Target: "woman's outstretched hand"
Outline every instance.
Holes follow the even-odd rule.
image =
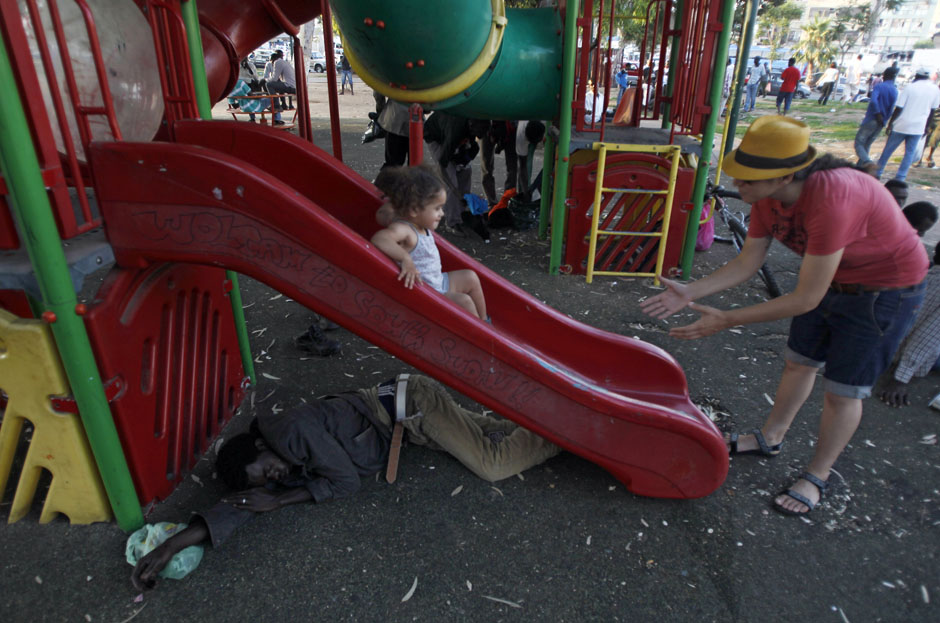
[[[713,307],[698,304],[689,302],[688,307],[700,314],[700,318],[691,324],[685,326],[673,328],[669,331],[670,336],[679,339],[695,339],[712,335],[731,326],[726,319],[724,311]]]
[[[660,277],[660,281],[666,286],[666,290],[641,302],[640,307],[643,312],[658,319],[664,319],[674,314],[689,305],[692,299],[688,292],[688,286],[679,282]]]

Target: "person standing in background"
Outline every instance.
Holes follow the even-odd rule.
[[[748,69],[746,89],[746,96],[744,112],[748,112],[753,111],[756,104],[756,98],[761,78],[764,70],[760,63],[760,57],[758,56],[753,58],[753,65]]]
[[[863,56],[860,53],[856,58],[851,61],[848,68],[843,99],[844,102],[853,103],[856,99],[858,95],[861,81],[862,65],[862,60]]]

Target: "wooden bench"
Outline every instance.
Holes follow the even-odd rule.
[[[266,110],[255,112],[244,111],[240,109],[229,106],[226,111],[232,115],[234,120],[238,120],[238,115],[256,115],[260,116],[260,122],[263,126],[269,124],[267,116],[272,115],[272,127],[285,130],[296,127],[296,117],[297,111],[295,108],[290,123],[286,122],[282,125],[274,125],[273,122],[274,107],[278,98],[285,96],[285,94],[269,95],[271,94],[264,94],[262,95],[242,95],[229,98],[238,100],[245,99],[270,99],[270,107]],[[282,118],[284,112],[282,110]]]

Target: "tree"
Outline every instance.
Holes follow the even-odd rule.
[[[797,59],[808,63],[807,73],[809,77],[810,86],[815,83],[813,76],[814,70],[830,62],[835,56],[837,48],[832,39],[832,24],[830,19],[816,17],[812,22],[805,26],[796,50]]]
[[[804,10],[793,2],[789,1],[777,6],[770,6],[759,15],[759,25],[760,31],[767,40],[770,48],[769,58],[773,62],[777,57],[777,48],[785,43],[789,31],[790,23],[801,18]]]
[[[915,49],[934,49],[935,47],[934,41],[931,38],[926,40],[922,40],[915,43],[913,47]]]
[[[870,8],[869,4],[857,5],[854,0],[847,5],[836,9],[835,24],[831,29],[831,35],[840,53],[840,66],[844,64],[844,59],[849,50],[855,46],[860,38],[865,33],[870,21]]]

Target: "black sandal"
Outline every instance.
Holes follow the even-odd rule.
[[[748,433],[743,433],[754,435],[759,447],[755,449],[739,451],[737,447],[737,443],[739,438],[739,433],[731,433],[728,439],[729,445],[729,455],[760,455],[769,457],[773,457],[778,455],[782,449],[783,441],[772,446],[768,445],[760,429],[754,429]]]
[[[791,489],[787,489],[777,494],[778,496],[782,494],[786,495],[799,502],[807,506],[808,510],[800,512],[791,510],[784,507],[775,501],[772,504],[773,509],[778,512],[785,515],[807,515],[813,510],[822,498],[829,486],[829,483],[808,472],[803,472],[799,478],[805,480],[818,488],[820,496],[816,503],[814,503],[804,496],[796,492]]]

